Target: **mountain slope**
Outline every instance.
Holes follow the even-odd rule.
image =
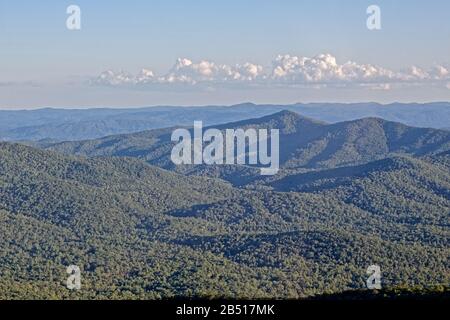
[[[188,178],[153,167],[135,159],[112,158],[88,159],[68,157],[15,144],[0,143],[1,150],[0,159],[1,184],[0,191],[2,198],[0,208],[47,220],[62,226],[74,224],[91,229],[119,226],[118,231],[124,231],[119,227],[129,225],[129,221],[136,221],[139,216],[159,213],[188,204],[206,202],[221,198],[233,190],[227,184],[205,178]],[[123,214],[123,207],[134,214],[131,216]],[[114,218],[118,220],[113,224],[103,222]],[[95,213],[96,210],[103,213],[99,215]],[[115,215],[106,215],[107,211]]]
[[[429,160],[406,157],[387,158],[363,165],[289,175],[267,184],[279,191],[286,191],[309,192],[339,199],[345,203],[352,204],[366,211],[382,216],[385,220],[406,221],[412,223],[417,223],[439,225],[443,227],[448,226],[448,216],[450,212],[450,164],[444,162],[443,156]]]
[[[448,229],[432,212],[424,211],[409,212],[422,219],[392,219],[338,199],[332,194],[238,190],[221,181],[202,177],[188,177],[153,167],[137,159],[123,158],[87,158],[62,155],[16,144],[0,143],[0,298],[140,298],[145,299],[182,296],[259,298],[278,297],[295,298],[364,287],[367,266],[376,262],[383,267],[383,283],[387,286],[410,285],[424,286],[448,283]],[[66,267],[73,263],[82,268],[83,289],[78,293],[65,289]],[[434,157],[434,166],[445,165],[444,154]],[[435,207],[445,208],[446,202],[436,202]]]
[[[262,128],[271,129],[275,128],[280,130],[280,163],[282,168],[291,170],[306,169],[324,169],[361,164],[399,154],[416,155],[430,155],[445,151],[450,149],[450,132],[442,130],[410,127],[404,125],[375,118],[369,118],[333,124],[328,124],[303,117],[295,113],[287,111],[283,111],[272,115],[218,126],[219,130],[244,128]],[[69,154],[91,156],[123,156],[136,157],[156,166],[186,174],[203,175],[222,178],[232,182],[237,185],[247,184],[260,172],[254,168],[238,166],[174,166],[170,159],[170,154],[174,144],[170,140],[170,135],[174,128],[169,128],[124,135],[106,137],[101,139],[75,142],[66,142],[49,145],[48,149]]]

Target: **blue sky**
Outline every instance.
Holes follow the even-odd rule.
[[[54,106],[58,107],[129,106],[168,104],[229,104],[245,101],[279,103],[318,101],[377,101],[381,102],[450,100],[450,78],[444,70],[450,71],[450,2],[439,0],[423,1],[339,0],[305,1],[228,0],[100,1],[48,1],[0,0],[0,107],[7,108]],[[76,3],[81,9],[82,30],[70,31],[66,28],[66,7]],[[366,7],[376,3],[381,9],[382,30],[371,31],[366,28]],[[153,79],[138,77],[142,67],[152,71]],[[368,65],[375,67],[370,77],[352,74],[367,72]],[[274,76],[276,66],[283,68],[283,75]],[[320,70],[325,62],[333,69]],[[189,59],[181,62],[176,65],[177,58]],[[280,53],[284,58],[273,63]],[[111,73],[100,77],[108,69]]]

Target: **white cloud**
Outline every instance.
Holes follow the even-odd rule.
[[[274,79],[293,84],[302,83],[322,83],[345,82],[360,82],[383,81],[394,79],[396,77],[395,73],[386,69],[367,64],[360,64],[350,61],[343,64],[339,64],[334,56],[327,54],[322,54],[312,58],[286,55],[281,55],[276,58],[273,63],[273,67],[272,78]]]
[[[170,72],[166,75],[160,78],[160,82],[175,83],[186,83],[195,84],[201,82],[223,82],[246,81],[252,81],[262,74],[262,66],[250,63],[246,63],[243,65],[230,66],[203,60],[198,63],[194,63],[190,60],[185,58],[179,58]]]
[[[128,73],[123,71],[117,72],[115,72],[111,70],[108,70],[103,72],[93,81],[97,84],[108,85],[116,86],[117,85],[130,84],[134,84],[135,80],[134,76]]]
[[[450,79],[450,69],[446,67],[439,65],[435,65],[430,72],[430,74],[433,78],[437,80]]]
[[[138,83],[144,83],[153,82],[154,80],[154,73],[149,69],[143,68],[137,76],[135,80]]]
[[[422,80],[427,79],[431,76],[427,72],[418,67],[414,66],[412,66],[409,70],[409,71],[408,75],[412,78],[409,79],[415,79]]]
[[[450,78],[450,69],[444,66],[436,65],[428,71],[415,66],[401,72],[391,70],[379,66],[368,64],[360,64],[351,60],[340,64],[332,54],[321,54],[314,57],[309,57],[285,55],[280,55],[275,58],[270,67],[265,68],[260,65],[248,62],[243,64],[227,65],[205,60],[194,62],[186,58],[179,58],[171,69],[165,75],[157,76],[149,69],[142,69],[138,74],[134,76],[127,72],[105,71],[92,81],[96,84],[117,86],[118,85],[143,85],[160,84],[165,85],[178,84],[195,85],[206,84],[210,85],[219,84],[256,84],[260,85],[313,86],[349,86],[353,85],[370,87],[376,89],[389,90],[393,83],[403,85],[422,83],[438,84],[446,86]]]

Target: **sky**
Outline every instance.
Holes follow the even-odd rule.
[[[8,109],[50,107],[130,107],[160,105],[215,105],[240,103],[351,102],[374,101],[381,103],[450,101],[450,2],[439,0],[321,0],[317,1],[261,0],[139,0],[117,1],[92,0],[50,1],[0,0],[0,108]],[[70,15],[66,11],[71,4],[80,7],[81,30],[68,30],[66,23]],[[369,30],[367,9],[371,4],[380,7],[381,30]]]

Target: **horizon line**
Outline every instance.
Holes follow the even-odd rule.
[[[0,107],[0,111],[28,111],[51,110],[132,110],[156,108],[204,108],[211,107],[224,108],[237,107],[246,105],[261,106],[290,106],[301,105],[305,106],[320,105],[341,105],[343,106],[368,104],[377,105],[383,107],[397,104],[404,105],[418,105],[441,104],[448,104],[450,107],[450,100],[448,101],[439,101],[417,102],[414,101],[406,102],[395,101],[387,103],[382,103],[374,101],[346,102],[304,102],[282,103],[267,103],[243,102],[231,104],[199,104],[195,105],[185,104],[187,105],[167,104],[146,105],[138,106],[62,106],[47,106],[25,107]]]

